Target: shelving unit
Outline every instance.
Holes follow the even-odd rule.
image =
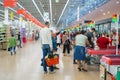
[[[6,50],[8,46],[8,42],[10,37],[10,27],[7,25],[2,25],[4,26],[0,27],[0,49]]]

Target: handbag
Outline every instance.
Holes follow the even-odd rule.
[[[8,51],[10,51],[10,47],[8,47]]]
[[[69,45],[70,43],[69,39],[65,41],[64,45]]]

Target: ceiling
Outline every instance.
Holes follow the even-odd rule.
[[[51,0],[51,5],[52,5],[51,8],[52,9],[50,12],[50,1],[49,3],[50,0],[18,0],[17,7],[13,8],[13,10],[9,9],[9,11],[11,11],[15,10],[15,11],[20,8],[23,8],[27,10],[29,14],[30,13],[32,15],[38,20],[42,23],[44,24],[44,18],[43,20],[44,16],[44,12],[48,12],[49,14],[49,19],[52,19],[52,21],[56,24],[60,16],[65,5],[67,1],[68,0],[57,0],[59,1],[57,4],[56,0]],[[4,15],[4,9],[3,4],[3,0],[0,0],[0,4],[1,2],[0,7],[0,14],[1,14],[0,17],[2,17],[3,19],[4,16],[3,17],[1,15]],[[14,13],[16,17],[19,17],[19,15],[15,13]],[[4,20],[2,19],[0,18],[0,20]],[[52,15],[52,18],[51,17]]]
[[[57,0],[18,0],[17,7],[13,8],[9,8],[9,11],[13,11],[15,15],[15,19],[19,19],[19,15],[17,13],[16,15],[16,10],[20,8],[23,8],[27,10],[29,14],[33,15],[34,17],[42,23],[44,24],[45,19],[44,14],[46,12],[50,13],[49,14],[49,17],[50,21],[54,22],[54,24],[61,27],[61,26],[66,27],[71,26],[71,24],[75,25],[72,23],[76,22],[77,18],[79,17],[79,19],[78,23],[82,23],[85,20],[91,20],[91,19],[96,21],[100,21],[99,20],[111,17],[111,15],[115,13],[120,14],[120,0],[58,0],[60,2],[56,2]],[[4,20],[4,13],[3,0],[0,0],[0,20]],[[79,12],[78,11],[78,6],[79,8]],[[51,5],[50,2],[51,1]],[[79,16],[77,15],[79,14]]]
[[[41,16],[39,12],[35,6],[33,2],[34,1],[35,1],[35,2],[39,9],[42,14],[43,17],[44,15],[43,16],[44,12],[48,12],[49,14],[49,18],[51,19],[50,4],[49,0],[22,0],[18,0],[18,3],[22,6],[36,18],[40,21],[43,22],[43,18]],[[55,0],[51,0],[51,3],[52,7],[51,5],[52,9],[52,21],[56,23],[59,17],[60,16],[65,4],[66,4],[66,1],[68,0],[59,0],[59,3],[56,3]]]
[[[112,0],[102,6],[96,9],[85,16],[81,18],[81,22],[83,20],[88,20],[92,19],[96,21],[99,21],[107,18],[111,18],[113,14],[120,14],[120,0]]]

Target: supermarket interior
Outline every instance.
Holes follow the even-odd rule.
[[[120,80],[120,0],[0,0],[0,80]]]

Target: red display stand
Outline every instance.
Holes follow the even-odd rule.
[[[116,54],[116,49],[105,49],[97,50],[91,49],[87,49],[88,54],[95,55],[105,55],[112,54]],[[120,51],[120,50],[119,49],[119,51]]]
[[[108,56],[102,56],[102,61],[110,65],[120,65],[120,56],[119,55],[115,56],[117,55],[110,55]]]

